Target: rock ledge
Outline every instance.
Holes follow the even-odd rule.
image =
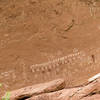
[[[87,82],[81,86],[70,88],[66,88],[66,85],[64,80],[63,79],[59,79],[49,82],[36,85],[30,86],[23,88],[13,91],[11,91],[11,95],[10,100],[100,100],[100,77],[98,78],[97,78],[91,81]]]

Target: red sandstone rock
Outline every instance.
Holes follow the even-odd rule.
[[[11,92],[11,99],[9,100],[100,100],[100,78],[95,79],[97,80],[93,80],[93,81],[83,85],[84,86],[75,87],[66,89],[65,87],[65,83],[64,80],[59,79],[57,80],[52,81],[47,83],[41,84],[36,85],[27,87],[14,91]]]
[[[100,94],[97,94],[95,95],[83,98],[82,100],[100,100]]]
[[[11,92],[11,96],[10,100],[18,100],[24,98],[30,97],[34,95],[39,95],[39,94],[51,92],[60,90],[64,88],[65,86],[65,81],[61,79],[57,79],[59,80],[55,80],[47,83],[35,85],[23,88],[16,90]]]

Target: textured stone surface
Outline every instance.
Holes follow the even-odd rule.
[[[91,82],[87,82],[84,84],[83,85],[71,88],[65,88],[65,84],[64,80],[60,79],[56,80],[46,83],[36,85],[27,87],[17,90],[11,92],[11,95],[10,100],[100,100],[100,78],[97,78]]]
[[[46,93],[39,95],[35,96],[34,98],[34,96],[26,100],[100,100],[100,93],[99,95],[100,89],[100,78],[98,79],[97,79],[92,82],[87,84],[88,85],[82,85],[84,86],[73,88],[75,87],[68,89],[63,89],[59,91],[56,91],[52,93]]]
[[[100,55],[100,1],[98,0],[42,0],[0,0],[0,83],[3,83],[2,91],[19,89],[20,88],[31,85],[40,83],[45,82],[59,78],[65,78],[67,86],[70,87],[75,86],[81,84],[86,80],[93,75],[100,72],[99,70],[100,60],[99,61]],[[82,51],[85,56],[81,54],[76,54],[81,52]],[[94,50],[95,52],[89,53]]]
[[[59,80],[55,80],[47,83],[34,85],[32,86],[27,87],[19,89],[20,90],[16,90],[11,92],[11,96],[10,100],[18,100],[23,98],[30,97],[34,95],[42,94],[43,93],[47,93],[59,90],[63,89],[65,86],[65,81],[61,79],[57,79]]]

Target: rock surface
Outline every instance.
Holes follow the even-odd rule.
[[[61,79],[57,79],[59,80],[55,80],[47,83],[34,85],[32,86],[27,87],[19,89],[20,90],[13,91],[11,92],[11,96],[10,100],[19,100],[25,98],[30,97],[34,95],[38,95],[43,93],[47,93],[59,90],[63,89],[65,86],[65,81]]]
[[[40,84],[27,87],[19,89],[19,90],[12,91],[11,94],[10,100],[100,100],[100,78],[97,78],[90,82],[87,81],[87,82],[80,86],[70,88],[66,88],[65,81],[62,79],[55,80],[47,83],[44,83]]]
[[[100,0],[0,0],[0,83],[2,83],[2,87],[0,89],[0,98],[4,93],[6,91],[10,91],[19,89],[23,87],[30,86],[35,84],[39,84],[44,82],[48,82],[52,80],[58,79],[60,78],[66,80],[66,88],[69,87],[79,86],[79,85],[84,83],[87,79],[96,74],[100,72]],[[21,94],[18,90],[17,93]],[[38,86],[39,88],[43,86]],[[59,98],[59,93],[58,96]]]
[[[0,81],[3,85],[2,87],[2,91],[0,91],[0,95],[1,97],[1,92],[10,91],[18,89],[23,87],[50,81],[61,78],[65,79],[66,83],[68,87],[73,87],[81,84],[90,77],[100,72],[100,59],[99,61],[100,55],[100,0],[0,0]],[[68,59],[62,60],[63,57],[68,57]],[[60,62],[55,60],[60,59]],[[77,52],[79,55],[75,56]],[[32,66],[36,66],[35,68]],[[80,54],[78,53],[83,52]]]

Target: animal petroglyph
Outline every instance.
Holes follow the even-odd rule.
[[[30,66],[31,69],[33,73],[41,72],[46,73],[49,71],[55,70],[55,72],[59,71],[61,69],[62,71],[62,69],[66,70],[69,68],[67,67],[72,68],[70,66],[73,66],[73,68],[76,63],[78,67],[79,66],[83,66],[83,64],[91,64],[93,62],[92,58],[93,60],[93,56],[88,56],[84,53],[86,52],[81,51],[80,52],[76,52],[68,55],[69,56],[64,56],[53,60],[51,61],[45,62],[47,63],[38,64],[34,64]],[[66,65],[66,67],[63,67],[63,65]],[[73,69],[74,71],[74,68]]]

